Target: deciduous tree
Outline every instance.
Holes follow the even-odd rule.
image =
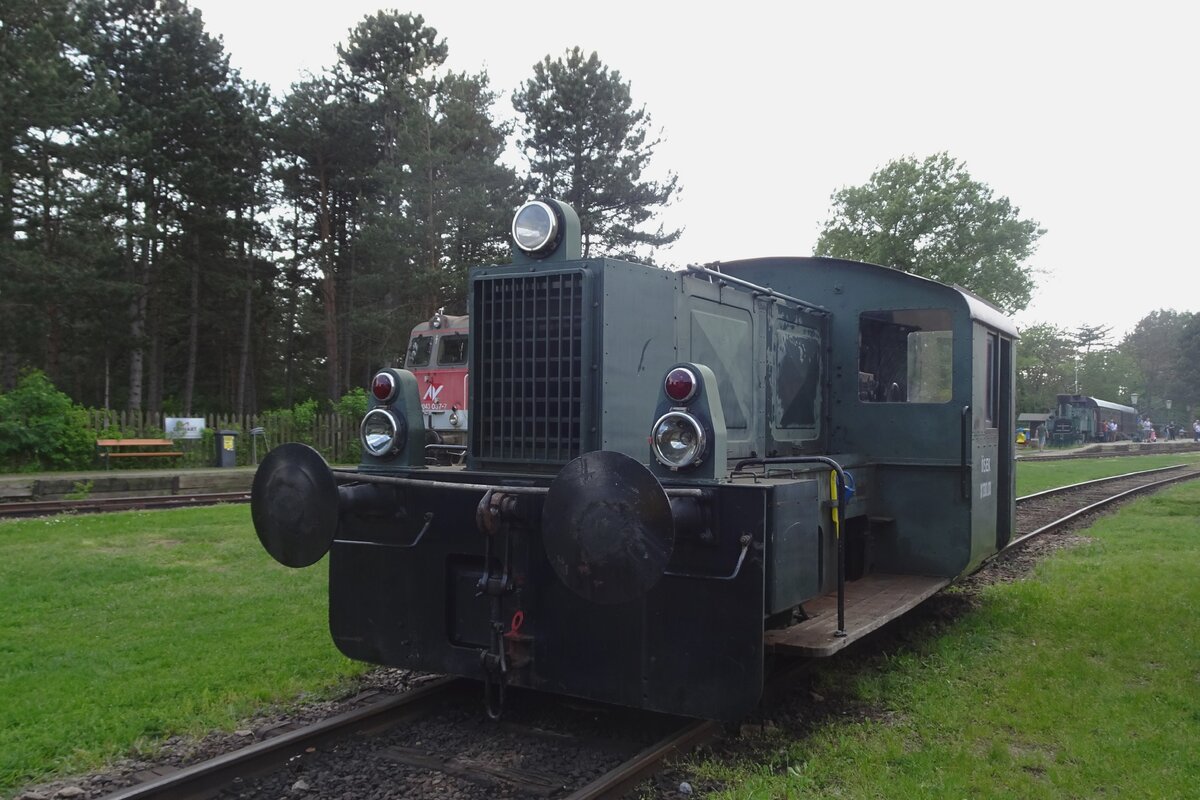
[[[1017,410],[1021,413],[1029,412],[1038,413],[1055,409],[1057,394],[1067,391],[1072,384],[1075,347],[1069,332],[1050,324],[1044,323],[1023,328],[1020,332],[1021,339],[1017,351]]]
[[[1033,220],[1020,218],[1020,210],[1006,197],[997,197],[990,187],[972,178],[963,164],[944,152],[919,161],[910,156],[893,161],[873,173],[866,184],[840,189],[831,196],[833,208],[815,247],[815,254],[872,262],[968,288],[1010,313],[1027,307],[1034,287],[1033,269],[1026,263],[1035,251],[1037,241],[1045,231]]]
[[[1179,367],[1191,354],[1185,352],[1182,347],[1194,315],[1167,309],[1161,309],[1152,312],[1139,321],[1132,332],[1122,341],[1121,350],[1135,359],[1143,379],[1140,385],[1130,388],[1139,391],[1138,409],[1151,415],[1155,422],[1167,422],[1165,400],[1186,401],[1197,394],[1195,389],[1179,371]]]

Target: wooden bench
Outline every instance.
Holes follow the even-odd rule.
[[[178,445],[174,440],[166,439],[134,438],[132,439],[98,439],[96,444],[107,470],[110,465],[108,459],[128,457],[134,458],[155,457],[178,457],[185,454],[177,450],[149,449],[145,448],[173,448]],[[136,451],[121,448],[143,448]]]

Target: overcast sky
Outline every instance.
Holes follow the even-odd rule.
[[[577,4],[458,0],[391,6],[365,0],[195,0],[210,33],[222,36],[233,66],[282,95],[290,84],[335,62],[335,48],[359,20],[383,7],[422,14],[448,43],[451,69],[488,73],[499,96],[496,114],[511,117],[511,92],[531,76],[533,63],[580,45],[620,74],[666,138],[656,157],[657,168],[677,172],[683,191],[662,220],[686,231],[673,249],[658,254],[659,263],[681,264],[770,255],[810,255],[836,189],[862,183],[890,159],[947,151],[980,180],[1047,229],[1033,260],[1038,286],[1032,306],[1016,318],[1023,325],[1049,321],[1064,328],[1108,323],[1117,339],[1155,308],[1200,311],[1200,26],[1200,4],[1152,2],[953,2],[740,2],[729,4],[613,0]]]

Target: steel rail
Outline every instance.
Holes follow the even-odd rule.
[[[214,791],[226,786],[238,777],[282,766],[290,759],[323,742],[340,737],[365,724],[375,725],[416,712],[469,684],[466,679],[443,677],[411,690],[365,707],[348,711],[321,721],[193,765],[171,774],[106,795],[103,800],[191,800],[208,796]]]
[[[686,753],[716,738],[721,732],[720,724],[710,720],[691,720],[677,731],[641,751],[632,758],[615,767],[583,787],[566,796],[565,800],[592,800],[622,796],[643,780],[658,772],[663,762],[672,757]]]

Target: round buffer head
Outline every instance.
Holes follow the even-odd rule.
[[[568,463],[553,480],[543,508],[541,529],[544,549],[554,571],[567,587],[584,599],[601,604],[617,604],[637,599],[655,586],[663,574],[673,551],[675,531],[669,499],[658,481],[644,465],[621,453],[597,451],[584,454]]]
[[[311,447],[297,443],[288,443],[276,448],[266,456],[256,472],[252,485],[251,506],[253,523],[262,546],[279,562],[290,567],[302,567],[314,564],[329,550],[338,527],[339,515],[339,500],[336,482],[324,459]]]

